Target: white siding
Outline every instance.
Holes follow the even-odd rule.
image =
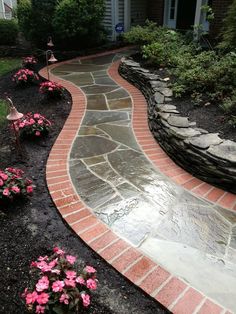
[[[0,19],[5,18],[5,12],[3,0],[0,0]]]
[[[105,3],[105,10],[103,23],[104,27],[107,31],[108,33],[108,37],[111,38],[112,34],[112,27],[113,23],[112,22],[112,0],[106,0]]]
[[[132,26],[139,25],[143,25],[145,22],[147,18],[147,0],[131,0],[131,24]]]
[[[119,6],[118,19],[119,19],[118,23],[123,23],[124,25],[124,0],[118,0],[118,8]]]

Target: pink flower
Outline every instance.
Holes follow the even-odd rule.
[[[53,247],[53,252],[59,255],[63,255],[66,253],[64,251],[57,247],[55,247],[54,249]]]
[[[41,256],[37,259],[40,261],[44,261],[48,260],[48,256],[44,256],[44,257]]]
[[[75,263],[76,259],[76,257],[69,255],[67,255],[66,258],[67,261],[72,265]]]
[[[43,314],[45,311],[45,307],[40,305],[37,305],[36,308],[36,312],[37,314],[41,314],[42,313]]]
[[[8,179],[8,175],[3,173],[2,171],[0,174],[0,177],[4,180],[2,181],[6,181]]]
[[[52,273],[58,274],[59,275],[61,271],[58,269],[52,269],[51,272]]]
[[[53,88],[49,87],[48,89],[49,91],[53,91]]]
[[[81,277],[79,277],[81,276],[77,277],[75,281],[80,284],[83,285],[85,284],[85,280]]]
[[[70,270],[66,271],[66,275],[67,279],[71,280],[76,278],[76,272],[74,271],[68,271]]]
[[[42,293],[38,295],[37,300],[37,301],[41,306],[41,304],[45,304],[47,303],[49,299],[49,295],[47,293],[43,292]]]
[[[41,135],[40,131],[36,131],[35,134],[36,136],[40,136]]]
[[[32,125],[35,123],[35,120],[31,118],[29,121],[29,124]]]
[[[34,116],[35,119],[39,119],[40,117],[41,116],[37,113],[35,113]]]
[[[4,183],[2,179],[0,179],[0,186],[3,186]]]
[[[37,292],[35,291],[32,293],[28,293],[26,296],[26,304],[32,304],[37,300],[38,296]]]
[[[44,290],[48,289],[49,285],[49,281],[47,276],[43,276],[38,282],[36,285],[36,289],[38,292],[42,292]]]
[[[55,281],[52,285],[52,290],[55,292],[60,292],[62,291],[64,286],[65,286],[64,282],[62,281],[56,280],[58,281]]]
[[[3,195],[8,196],[9,196],[10,192],[9,194],[9,188],[5,188],[3,191]]]
[[[90,296],[87,294],[83,293],[82,295],[81,293],[81,297],[83,301],[83,305],[84,307],[88,307],[90,304]]]
[[[73,289],[76,285],[74,280],[72,279],[65,279],[64,281],[66,286],[71,287],[73,287]]]
[[[26,190],[28,194],[31,194],[33,191],[33,186],[30,186],[30,185],[26,187]]]
[[[43,120],[41,119],[39,119],[38,122],[39,125],[42,125],[43,124]]]
[[[13,192],[17,194],[20,193],[20,188],[16,187],[18,186],[13,186],[11,189]]]
[[[86,266],[84,270],[88,273],[94,273],[97,271],[91,266]]]
[[[60,300],[59,298],[60,303],[69,304],[69,295],[68,295],[64,293],[63,293],[60,298]]]
[[[92,279],[88,279],[86,282],[87,288],[91,289],[92,290],[96,290],[97,286],[97,285],[96,281]]]

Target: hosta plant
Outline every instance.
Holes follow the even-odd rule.
[[[39,79],[39,76],[31,70],[22,68],[24,69],[17,70],[19,71],[17,72],[13,75],[12,80],[14,82],[19,86],[25,86],[36,83]]]
[[[51,122],[42,115],[38,113],[34,113],[30,112],[25,115],[20,119],[15,122],[15,126],[22,136],[35,137],[40,137],[48,133],[49,130],[51,126]]]
[[[28,57],[23,58],[22,62],[22,66],[25,68],[33,70],[35,65],[37,64],[37,60],[36,58],[32,56],[28,56]]]
[[[55,82],[50,81],[46,81],[42,83],[41,82],[39,91],[43,94],[50,98],[59,98],[63,96],[64,88],[59,84]]]
[[[36,313],[75,314],[80,313],[80,309],[87,308],[90,304],[90,295],[92,290],[96,290],[97,286],[96,271],[92,266],[86,266],[82,271],[78,270],[75,256],[68,255],[64,251],[57,247],[54,247],[52,255],[42,257],[41,255],[35,262],[34,260],[31,264],[32,271],[31,272],[34,279],[31,288],[26,288],[22,296],[24,299],[28,310],[32,313]]]
[[[33,188],[32,181],[27,178],[24,176],[24,172],[20,169],[14,168],[10,168],[10,167],[3,170],[0,169],[0,201],[9,201],[21,196],[28,196],[32,194],[33,192]]]

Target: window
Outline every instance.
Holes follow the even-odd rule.
[[[176,19],[175,18],[175,14],[176,0],[171,0],[170,9],[169,19],[172,20]]]

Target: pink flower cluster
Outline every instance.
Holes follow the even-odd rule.
[[[39,137],[45,134],[49,131],[51,126],[51,122],[42,115],[38,113],[31,113],[31,112],[26,114],[20,119],[15,122],[15,128],[20,131],[20,133],[24,136],[35,136]]]
[[[55,82],[49,81],[47,81],[40,84],[40,90],[39,88],[40,93],[44,94],[49,97],[62,97],[64,89],[61,85]]]
[[[22,63],[23,67],[31,69],[33,65],[34,66],[36,63],[37,65],[37,59],[33,56],[29,56],[24,58],[23,57]]]
[[[88,307],[90,304],[90,294],[92,290],[96,290],[97,286],[96,271],[92,266],[86,266],[81,273],[77,270],[76,263],[76,257],[71,255],[67,255],[64,251],[57,247],[54,247],[52,256],[40,256],[37,260],[32,262],[31,266],[39,275],[39,279],[34,285],[33,291],[25,290],[22,296],[25,300],[27,308],[36,312],[34,313],[49,313],[53,312],[53,307],[57,308],[59,307],[63,313],[68,311],[70,308],[71,313],[77,313],[81,307]]]
[[[35,73],[32,71],[28,69],[20,69],[18,72],[13,75],[12,80],[13,81],[18,85],[25,85],[34,83],[39,80],[39,76]]]
[[[0,170],[0,200],[2,199],[6,200],[7,199],[13,199],[18,196],[24,196],[31,195],[33,192],[33,188],[32,181],[27,178],[23,177],[24,173],[21,169],[13,168],[7,168],[4,170]]]

